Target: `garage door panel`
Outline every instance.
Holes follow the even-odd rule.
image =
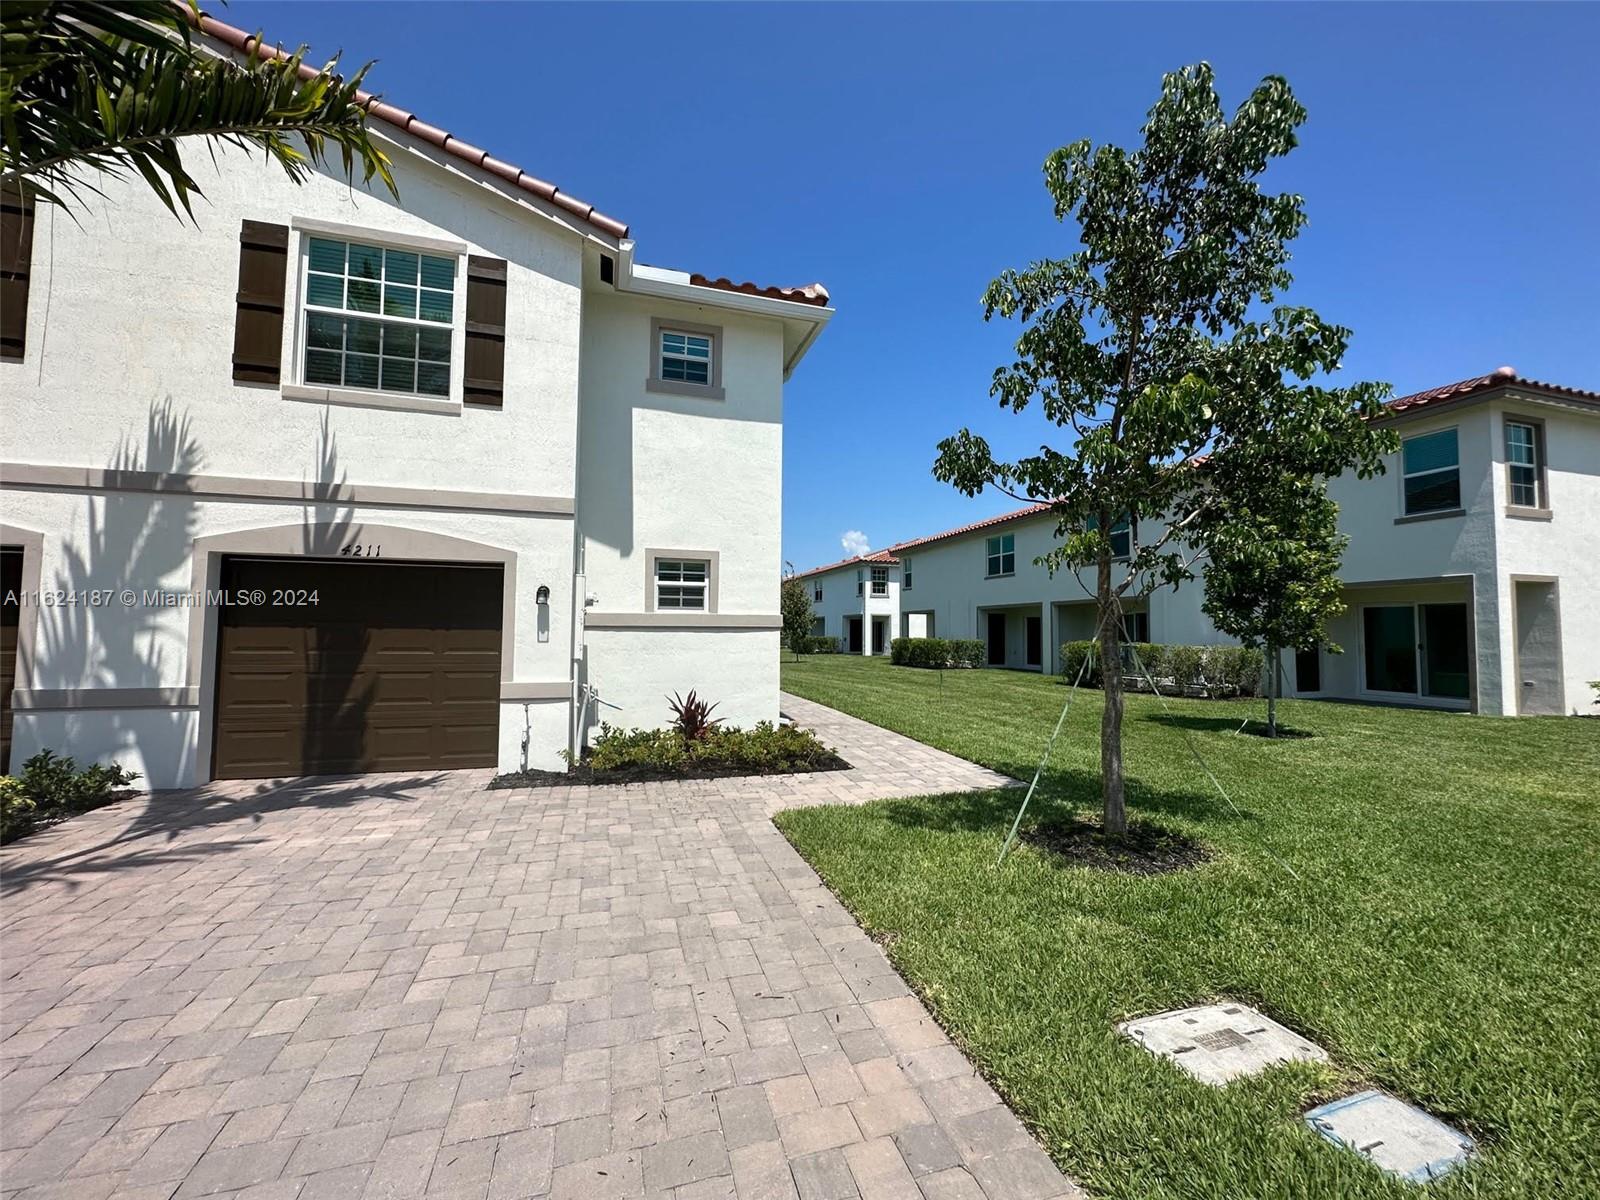
[[[487,766],[496,762],[498,743],[502,573],[499,568],[290,560],[229,559],[223,566],[228,591],[297,589],[317,592],[318,604],[284,608],[231,606],[223,610],[219,643],[216,775],[226,777]]]

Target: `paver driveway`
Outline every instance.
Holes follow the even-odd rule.
[[[78,1200],[236,1195],[262,1200],[373,1196],[774,1198],[905,1197],[1030,1200],[1073,1191],[768,818],[780,807],[1003,784],[985,770],[792,696],[783,706],[861,768],[805,777],[524,792],[483,791],[487,772],[215,787],[106,808],[0,851],[4,893],[0,1179],[7,1195]]]

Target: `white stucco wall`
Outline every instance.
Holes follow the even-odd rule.
[[[482,492],[572,500],[575,494],[582,271],[582,239],[570,229],[408,150],[392,152],[401,199],[319,173],[297,188],[275,165],[220,147],[215,170],[204,153],[190,161],[206,194],[195,202],[197,228],[171,217],[140,181],[97,180],[107,195],[76,221],[41,204],[35,234],[25,362],[0,364],[0,417],[6,462],[301,483],[309,496],[330,485]],[[231,377],[241,221],[290,225],[306,219],[349,225],[374,235],[435,237],[508,262],[504,407],[425,412],[290,400],[275,386],[235,383]],[[569,678],[573,537],[571,516],[354,504],[198,500],[133,492],[6,488],[0,495],[0,521],[43,535],[40,581],[45,588],[189,588],[194,538],[300,522],[341,521],[358,542],[365,524],[430,532],[497,547],[516,554],[519,619],[510,683],[558,683]],[[40,689],[201,688],[198,708],[17,712],[14,729],[19,759],[46,745],[88,760],[115,756],[163,787],[204,779],[208,752],[197,715],[212,703],[212,680],[188,663],[187,611],[111,607],[41,612],[30,687]],[[525,736],[531,766],[558,767],[569,724],[567,701],[504,702],[498,755],[503,770],[522,765]],[[536,641],[534,589],[550,587],[548,640]],[[289,384],[298,327],[291,301],[285,320],[284,382]],[[297,233],[291,233],[288,291],[297,289]],[[458,273],[457,311],[465,295]]]
[[[1521,682],[1513,669],[1517,627],[1512,593],[1517,577],[1556,581],[1565,712],[1598,712],[1590,680],[1600,679],[1600,414],[1509,400],[1495,404],[1489,415],[1495,459],[1492,510],[1496,520],[1498,577],[1495,582],[1502,655],[1506,664],[1499,681],[1502,711],[1516,713]],[[1509,416],[1544,422],[1548,519],[1508,514],[1509,489],[1502,422]]]
[[[586,625],[587,677],[607,704],[599,718],[621,727],[656,727],[669,721],[664,695],[692,690],[719,704],[718,715],[741,727],[776,719],[781,523],[783,333],[779,321],[720,309],[598,290],[586,296],[582,367],[583,406],[579,434],[578,526],[592,621]],[[602,622],[647,621],[653,616],[647,554],[653,550],[715,556],[716,618],[738,618],[746,627],[616,629],[596,627]],[[651,319],[719,327],[723,400],[646,390],[652,352]]]

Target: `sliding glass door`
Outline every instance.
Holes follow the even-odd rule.
[[[1469,696],[1470,658],[1466,604],[1403,604],[1363,606],[1362,617],[1364,685],[1365,691],[1465,701]]]

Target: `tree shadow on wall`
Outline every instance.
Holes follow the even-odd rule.
[[[147,589],[187,589],[198,516],[192,499],[170,493],[135,490],[110,490],[92,495],[86,506],[88,526],[82,537],[62,538],[55,574],[46,589],[77,596],[99,592],[112,598],[106,603],[79,603],[40,608],[30,683],[34,688],[84,690],[170,687],[181,676],[177,668],[187,653],[185,642],[173,645],[173,631],[158,605],[145,603]],[[176,413],[170,398],[149,408],[143,447],[124,437],[108,465],[109,484],[137,485],[143,474],[190,475],[199,472],[205,461],[187,418]],[[186,774],[193,766],[191,719],[186,711],[169,707],[114,712],[110,717],[114,744],[120,752],[148,746],[155,756],[177,756],[179,770]],[[80,742],[79,729],[104,729],[104,714],[70,714],[66,717],[68,744]],[[125,589],[133,593],[133,604],[124,602]]]

